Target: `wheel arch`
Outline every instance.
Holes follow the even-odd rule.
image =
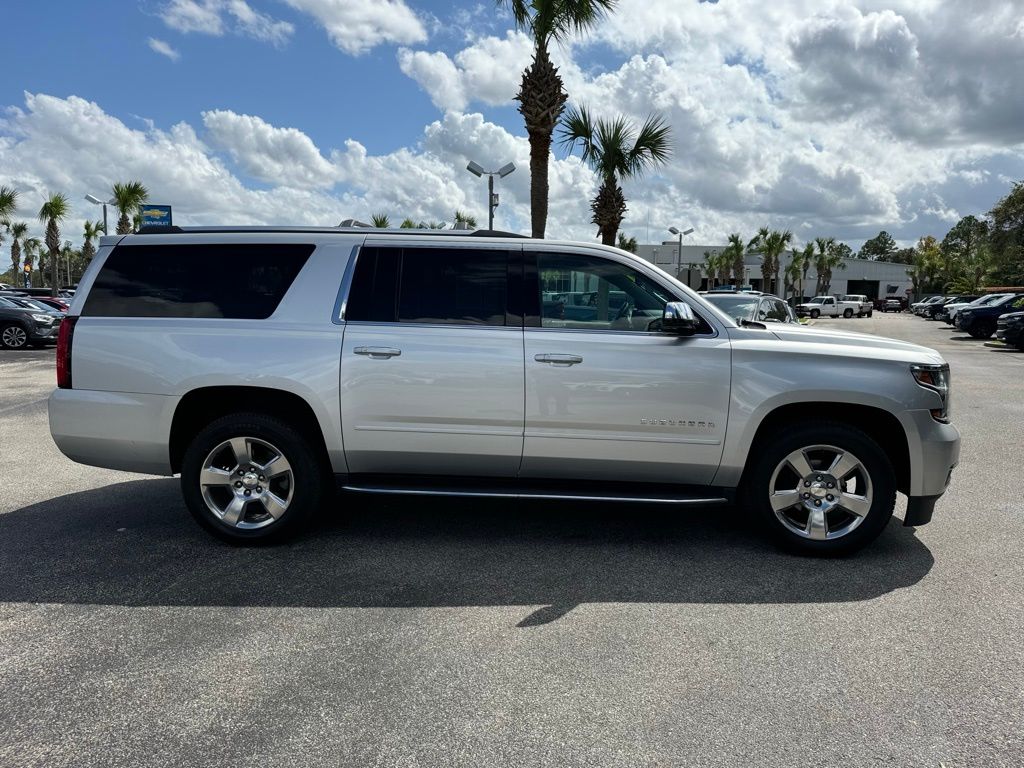
[[[199,431],[218,418],[233,413],[250,412],[261,413],[276,417],[297,428],[310,440],[313,450],[329,469],[331,465],[322,429],[313,409],[307,401],[297,394],[285,390],[251,386],[208,386],[189,391],[179,400],[172,419],[169,440],[169,457],[173,473],[180,472],[183,458],[190,441]]]
[[[911,464],[908,438],[905,429],[897,417],[884,409],[872,406],[852,403],[797,402],[781,405],[766,414],[759,424],[752,441],[744,465],[744,480],[750,462],[748,458],[778,430],[792,424],[820,421],[841,422],[864,432],[877,442],[889,459],[895,472],[898,490],[906,494],[911,486]]]

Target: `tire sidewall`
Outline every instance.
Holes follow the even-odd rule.
[[[853,553],[873,541],[886,527],[893,514],[896,489],[895,473],[883,449],[867,434],[847,424],[820,422],[790,426],[782,430],[768,442],[763,442],[753,450],[760,451],[746,472],[742,497],[744,505],[753,515],[759,525],[777,544],[794,553],[818,556],[840,556]],[[779,521],[768,500],[769,486],[776,467],[790,452],[816,444],[830,445],[852,452],[863,464],[870,477],[872,486],[872,506],[865,520],[852,532],[838,539],[816,541],[803,538],[792,532]]]
[[[299,431],[282,421],[262,414],[243,413],[226,416],[213,422],[201,431],[187,448],[182,461],[181,480],[182,495],[191,514],[202,527],[219,538],[233,544],[259,544],[280,542],[298,533],[309,521],[322,503],[328,472],[308,442]],[[282,452],[292,468],[294,486],[292,500],[287,510],[279,520],[263,528],[246,530],[226,525],[207,508],[199,482],[199,474],[208,453],[223,441],[237,437],[253,437],[266,441]]]
[[[813,319],[817,319],[820,315],[820,311],[818,310],[812,310],[810,313],[810,317]]]

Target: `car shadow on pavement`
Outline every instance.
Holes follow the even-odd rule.
[[[405,498],[391,502],[345,495],[315,528],[290,544],[242,549],[218,542],[197,527],[181,503],[176,479],[130,481],[56,498],[0,515],[0,602],[40,602],[145,606],[437,607],[512,605],[526,608],[521,627],[550,623],[584,602],[673,603],[805,603],[867,600],[919,582],[934,565],[930,551],[896,519],[873,546],[853,557],[825,560],[786,555],[762,540],[731,510],[676,511],[615,505]]]

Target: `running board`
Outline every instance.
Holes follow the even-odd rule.
[[[713,496],[699,497],[683,496],[679,494],[631,495],[610,494],[578,493],[562,491],[519,489],[498,489],[490,490],[475,488],[471,490],[459,488],[426,488],[422,487],[356,484],[347,483],[340,486],[342,490],[357,493],[393,495],[492,498],[573,501],[645,503],[696,506],[714,506],[730,504],[729,498]]]

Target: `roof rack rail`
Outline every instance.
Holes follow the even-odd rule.
[[[523,235],[522,234],[496,230],[489,230],[479,229],[470,233],[469,236],[476,237],[516,238],[525,239],[529,239],[529,236]]]
[[[184,231],[181,227],[174,225],[147,225],[139,228],[136,234],[174,234],[183,233]]]

